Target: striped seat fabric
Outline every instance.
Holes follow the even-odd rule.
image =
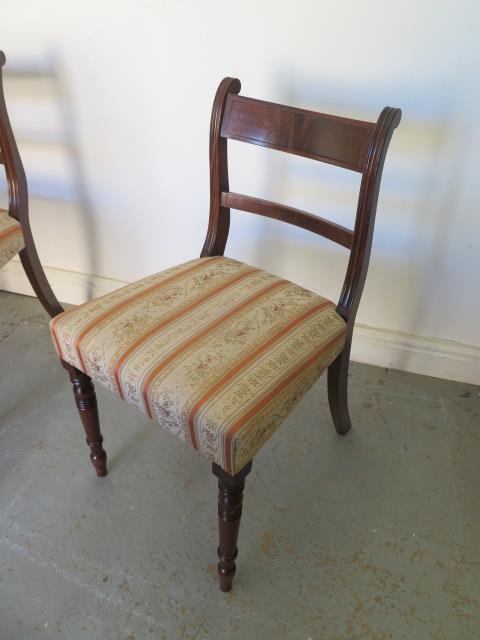
[[[230,473],[236,473],[245,466],[325,369],[341,351],[345,342],[346,325],[331,301],[269,273],[225,257],[210,257],[197,259],[154,275],[63,313],[51,320],[51,332],[59,356],[113,391]]]
[[[22,249],[24,248],[24,240],[21,226],[19,222],[8,214],[8,212],[0,209],[0,268],[4,265]]]

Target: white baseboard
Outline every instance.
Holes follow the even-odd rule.
[[[130,283],[124,281],[50,267],[44,267],[45,273],[58,299],[62,302],[77,305],[99,296],[109,293]],[[25,295],[35,295],[26,276],[19,258],[14,258],[0,270],[0,289]]]
[[[356,325],[352,345],[352,359],[356,361],[439,378],[480,385],[480,347],[444,339],[415,335],[362,325]]]
[[[480,385],[480,347],[443,339],[415,335],[362,325],[356,325],[352,347],[352,359],[359,362],[467,383]],[[110,292],[129,283],[120,280],[46,267],[45,272],[59,300],[72,304],[80,304],[88,300]],[[14,259],[0,270],[0,289],[27,295],[33,295],[32,289],[25,275],[19,259]]]

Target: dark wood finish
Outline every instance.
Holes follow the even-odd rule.
[[[368,160],[362,178],[358,202],[354,232],[354,239],[345,280],[338,305],[338,312],[348,320],[356,314],[363,290],[369,263],[378,198],[385,157],[395,128],[399,125],[401,118],[401,109],[385,107],[382,111],[375,126],[368,153]]]
[[[243,492],[245,484],[245,479],[252,467],[252,462],[249,462],[241,471],[234,475],[230,475],[218,465],[213,463],[212,472],[218,479],[218,507],[219,541],[218,553],[219,561],[217,569],[220,582],[220,588],[224,593],[231,590],[236,567],[235,560],[238,553],[237,542],[242,512]]]
[[[365,168],[370,139],[375,126],[371,123],[329,115],[235,95],[228,95],[225,107],[225,113],[221,128],[221,136],[286,152],[325,162],[360,172]]]
[[[332,418],[336,431],[341,435],[346,435],[351,427],[351,422],[348,405],[348,374],[350,358],[350,353],[352,334],[348,331],[345,345],[341,353],[329,367],[327,375],[328,399]]]
[[[25,243],[25,247],[19,255],[27,276],[39,300],[49,315],[53,317],[64,310],[58,301],[49,284],[40,262],[31,231],[29,219],[28,190],[26,178],[22,162],[10,123],[6,106],[3,88],[2,68],[6,61],[5,54],[0,50],[0,147],[7,180],[9,200],[9,214],[21,223]]]
[[[228,235],[230,223],[230,212],[229,208],[221,205],[221,192],[229,192],[227,145],[227,139],[219,135],[224,112],[225,102],[228,95],[239,93],[241,87],[240,80],[228,77],[223,79],[217,90],[212,110],[210,128],[210,147],[209,151],[210,161],[210,210],[208,230],[201,256],[223,255]]]
[[[347,228],[320,217],[289,206],[276,203],[258,198],[243,195],[230,192],[222,192],[221,197],[221,204],[226,207],[235,209],[241,211],[249,212],[285,222],[312,232],[325,237],[345,247],[350,249],[352,245],[353,235],[353,231]]]
[[[401,110],[386,106],[382,111],[376,124],[370,145],[367,164],[363,173],[358,202],[354,233],[354,238],[344,283],[336,311],[347,321],[347,335],[343,352],[328,369],[328,392],[329,404],[336,431],[344,436],[351,427],[348,406],[348,374],[351,344],[356,315],[363,291],[369,264],[380,184],[387,151],[394,131],[401,119]]]
[[[240,81],[227,77],[220,85],[214,100],[210,143],[211,207],[207,238],[201,255],[223,255],[228,235],[228,224],[221,223],[221,219],[229,221],[230,208],[246,211],[286,222],[324,236],[351,250],[343,288],[336,310],[347,322],[347,335],[343,352],[328,369],[328,389],[329,403],[335,427],[340,434],[346,434],[351,426],[347,403],[348,371],[353,328],[368,269],[380,183],[387,150],[394,130],[401,120],[401,110],[389,107],[384,108],[376,123],[338,117],[239,96]],[[333,164],[363,173],[353,231],[314,215],[287,206],[228,192],[227,138],[263,146]]]
[[[81,371],[64,361],[61,361],[64,368],[68,371],[70,379],[73,385],[73,390],[75,401],[86,435],[86,442],[90,449],[90,458],[98,476],[101,477],[107,475],[107,466],[106,468],[107,455],[102,445],[103,439],[100,428],[98,409],[95,391],[91,378]]]

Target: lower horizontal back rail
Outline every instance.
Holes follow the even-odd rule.
[[[323,218],[295,208],[254,197],[253,197],[225,191],[221,193],[221,204],[222,206],[256,214],[289,223],[327,238],[351,250],[353,239],[353,231]]]

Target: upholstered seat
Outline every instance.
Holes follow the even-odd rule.
[[[347,325],[336,312],[333,303],[306,289],[261,270],[225,257],[208,257],[191,261],[146,278],[107,295],[60,314],[51,321],[51,331],[60,357],[116,393],[232,474],[243,468],[324,370],[343,349]]]
[[[0,268],[4,266],[8,261],[24,248],[24,240],[21,226],[19,222],[8,214],[8,212],[0,209]]]

